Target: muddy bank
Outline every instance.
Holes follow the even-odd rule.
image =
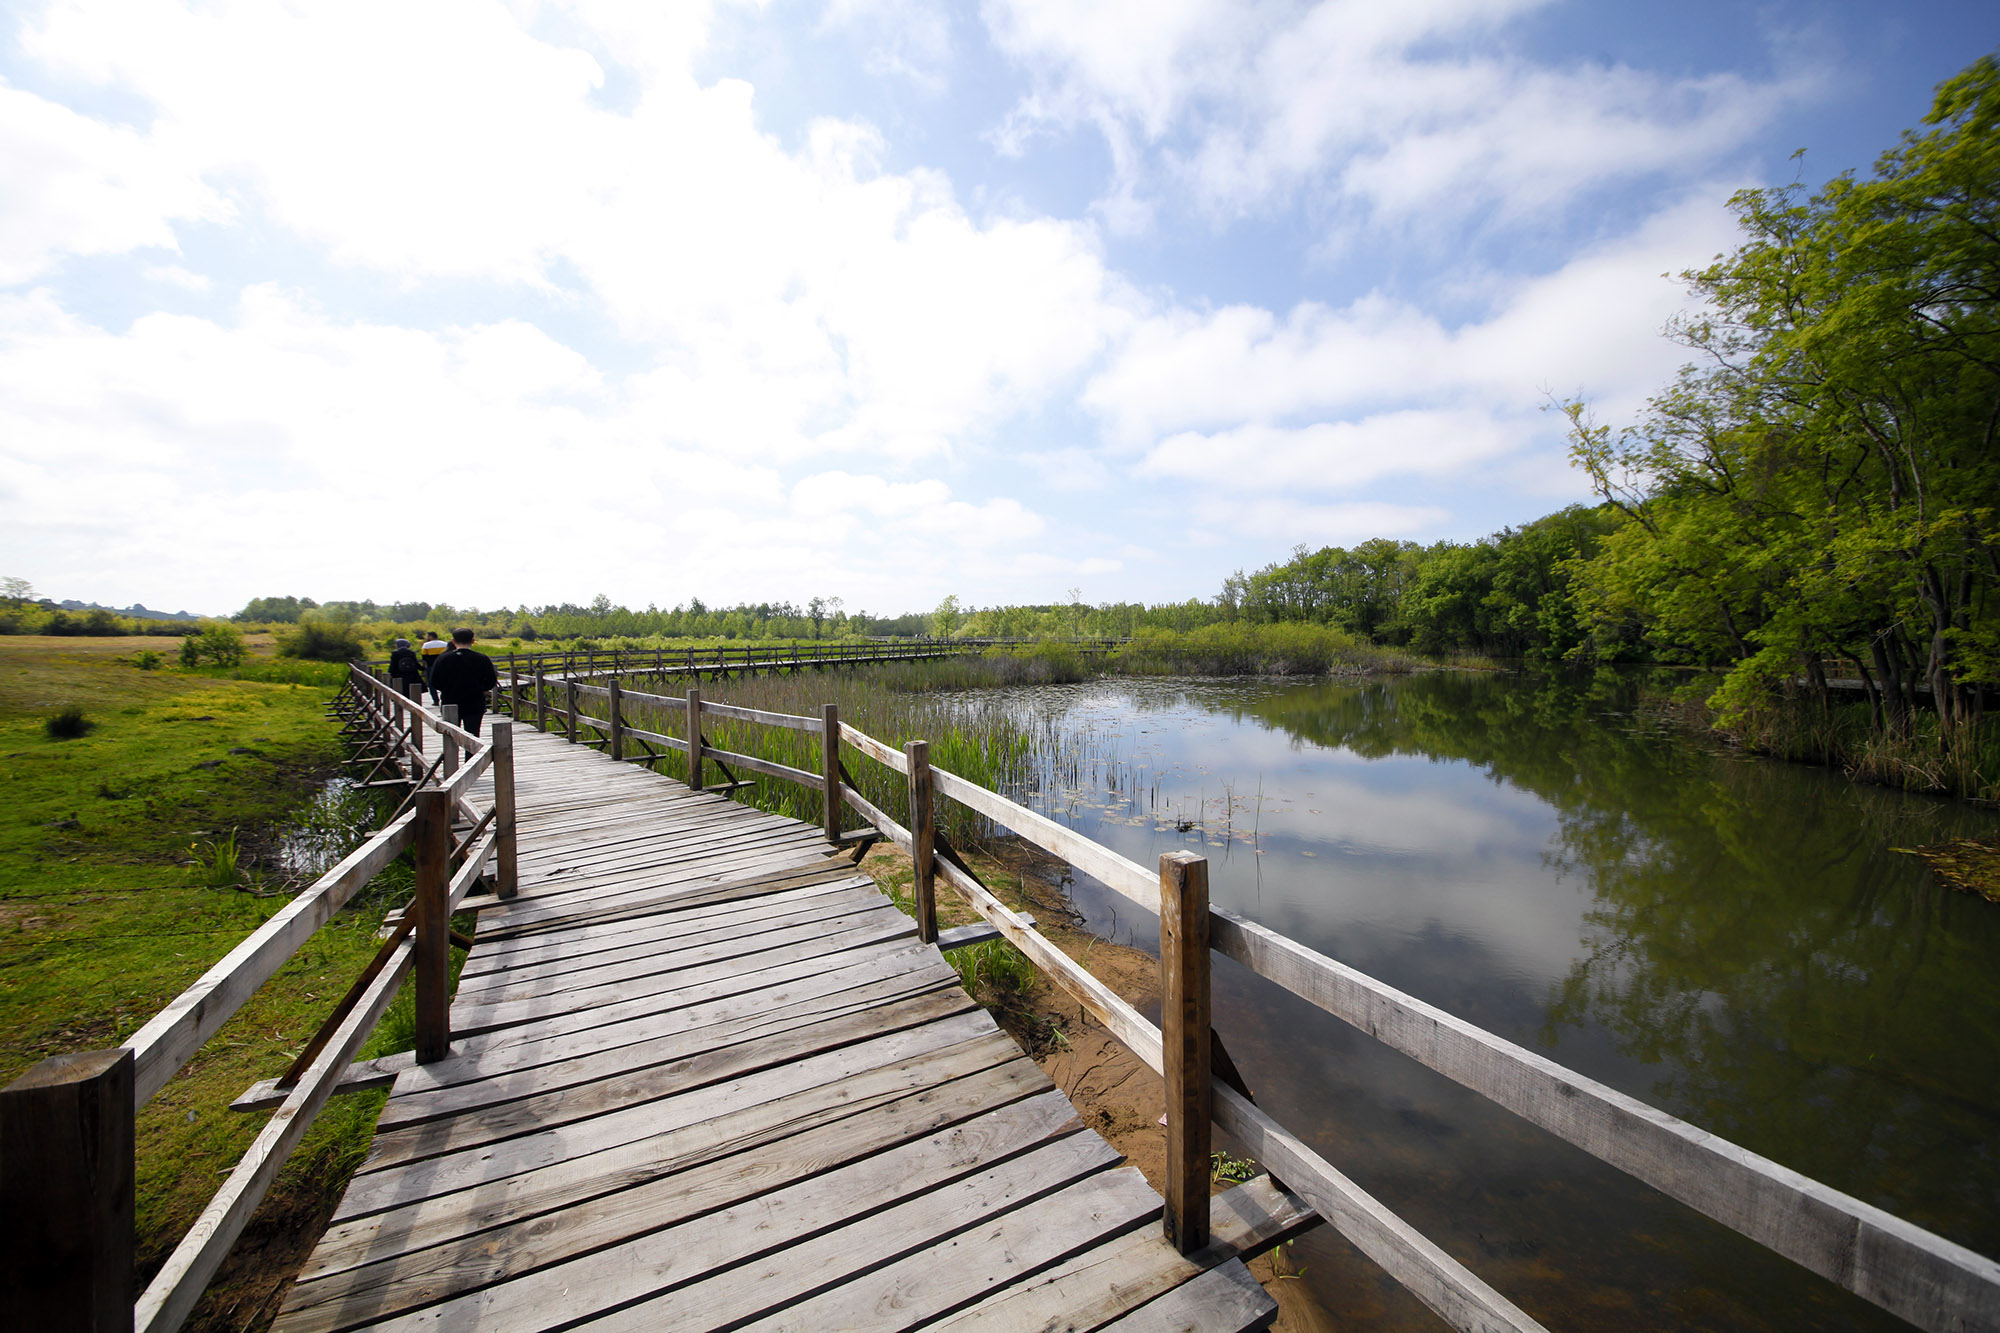
[[[1155,1189],[1164,1188],[1164,1093],[1161,1079],[1062,991],[1031,967],[1024,978],[981,971],[977,997],[1071,1100],[1086,1123],[1143,1172]],[[1110,942],[1083,929],[1060,884],[1062,866],[1031,848],[1011,844],[968,858],[983,880],[1008,907],[1033,915],[1041,934],[1147,1016],[1157,1021],[1160,997],[1158,960],[1147,953]],[[1336,1326],[1298,1280],[1287,1247],[1250,1262],[1251,1271],[1280,1304],[1280,1316],[1273,1328],[1291,1333],[1320,1333]],[[911,862],[899,849],[877,846],[863,864],[898,902],[908,901]],[[942,883],[937,894],[940,923],[945,926],[971,923],[978,916]],[[1224,1166],[1247,1172],[1255,1165],[1225,1158]],[[1217,1177],[1212,1188],[1219,1193],[1234,1181]]]

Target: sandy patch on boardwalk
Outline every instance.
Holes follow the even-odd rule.
[[[1163,1081],[1074,1001],[1037,971],[1026,988],[981,986],[980,999],[1071,1100],[1084,1120],[1141,1171],[1157,1190],[1164,1187]],[[968,858],[983,880],[1008,907],[1034,915],[1039,932],[1148,1017],[1157,1022],[1160,998],[1159,961],[1145,952],[1112,943],[1082,929],[1060,884],[1060,866],[1034,849],[1008,844],[993,854]],[[1283,1249],[1250,1262],[1250,1269],[1280,1305],[1275,1329],[1290,1333],[1330,1333],[1336,1325],[1292,1274]],[[878,844],[863,864],[894,896],[908,896],[911,861],[898,849]],[[978,918],[947,886],[939,883],[938,904],[941,926],[965,924]],[[1217,1181],[1217,1193],[1229,1184]]]

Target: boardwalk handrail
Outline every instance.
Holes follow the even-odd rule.
[[[393,765],[413,795],[386,825],[306,888],[113,1051],[46,1059],[0,1094],[0,1136],[8,1159],[0,1205],[37,1218],[67,1218],[73,1229],[41,1247],[69,1262],[38,1263],[36,1246],[10,1246],[3,1257],[8,1321],[18,1327],[108,1328],[169,1333],[186,1319],[296,1144],[332,1095],[414,964],[417,978],[419,1059],[448,1040],[444,1007],[450,916],[497,854],[496,891],[512,894],[515,865],[511,722],[498,718],[485,741],[356,666],[332,705],[384,750],[373,771]],[[417,891],[409,916],[276,1086],[282,1102],[138,1300],[131,1306],[134,1116],[333,915],[401,853],[416,851]],[[468,800],[476,779],[492,770],[495,803],[482,814]],[[464,845],[454,850],[450,825],[460,811],[476,826]],[[439,740],[439,761],[426,767],[422,739],[426,728]],[[93,1140],[94,1153],[65,1153],[80,1134]],[[31,1173],[22,1163],[46,1159],[56,1166]]]
[[[1235,913],[1211,906],[1206,909],[1207,946],[1579,1148],[1924,1330],[2000,1329],[2000,1263],[1763,1157],[1480,1028]],[[1541,1327],[1414,1231],[1234,1089],[1213,1088],[1213,1121],[1232,1134],[1347,1237],[1455,1327],[1463,1329],[1532,1329]],[[920,765],[931,790],[958,802],[1158,915],[1169,868],[1156,873],[1000,794],[927,763]],[[941,851],[931,869],[1156,1072],[1166,1072],[1161,1031],[1006,907]],[[924,830],[906,829],[849,783],[833,758],[822,775],[684,740],[679,747],[819,791],[830,803],[853,809],[890,840],[914,854]],[[908,778],[917,767],[908,754],[837,721],[839,742]],[[825,735],[823,720],[704,702],[700,710],[746,721]],[[623,697],[671,707],[683,701],[622,691]],[[919,900],[919,932],[935,939],[935,922],[926,925]]]

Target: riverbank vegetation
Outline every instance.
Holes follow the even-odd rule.
[[[175,664],[176,639],[0,637],[0,942],[0,1080],[10,1081],[45,1055],[117,1045],[280,907],[292,890],[346,851],[377,812],[367,800],[326,794],[326,779],[337,767],[336,741],[323,709],[343,668],[275,660],[257,639],[234,666]],[[160,1264],[261,1127],[262,1117],[232,1113],[227,1104],[254,1081],[279,1074],[376,949],[374,934],[391,889],[327,926],[138,1114],[137,1240],[142,1279]],[[255,1324],[319,1228],[366,1145],[382,1093],[337,1098],[310,1131],[187,1328],[233,1330]],[[47,723],[73,711],[88,724],[81,732]],[[147,651],[163,659],[149,670],[138,664]]]

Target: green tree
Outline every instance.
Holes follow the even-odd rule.
[[[1971,719],[1980,686],[2000,683],[2000,524],[2000,135],[2000,66],[1986,56],[1940,88],[1925,131],[1906,133],[1866,182],[1845,173],[1808,198],[1800,186],[1740,192],[1732,202],[1747,239],[1734,253],[1684,277],[1706,305],[1672,330],[1698,357],[1634,427],[1614,435],[1571,402],[1573,454],[1603,497],[1634,520],[1610,536],[1586,575],[1582,599],[1596,622],[1636,621],[1661,653],[1729,668],[1718,703],[1740,711],[1794,673],[1817,674],[1823,657],[1845,659],[1867,684],[1881,726],[1907,731],[1923,685],[1944,725]]]
[[[955,594],[944,597],[930,615],[928,628],[934,638],[947,639],[953,636],[960,624],[962,615],[958,598]]]

